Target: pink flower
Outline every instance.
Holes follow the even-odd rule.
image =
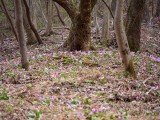
[[[158,62],[160,62],[160,57],[157,58],[151,55],[150,58],[155,61]]]
[[[80,117],[84,117],[84,113],[80,112],[77,113],[78,117],[82,118]]]
[[[38,111],[40,110],[36,107],[34,108],[33,109],[33,110]]]

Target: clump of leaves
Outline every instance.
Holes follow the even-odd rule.
[[[5,88],[2,88],[2,93],[0,93],[0,100],[8,100],[9,98],[7,94],[7,92]]]

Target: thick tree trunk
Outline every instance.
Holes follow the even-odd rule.
[[[126,28],[127,37],[130,49],[132,51],[136,52],[140,50],[140,45],[141,31],[141,27],[142,17],[145,5],[146,0],[131,0],[129,8],[127,13]]]
[[[80,13],[74,18],[73,23],[73,24],[69,38],[69,50],[72,51],[76,51],[74,50],[80,51],[78,50],[87,51],[89,50],[91,46],[90,47],[91,41],[91,0],[85,1],[87,0],[81,0],[80,5]]]
[[[75,6],[71,0],[53,0],[63,7],[66,11],[71,19],[72,23],[72,28],[71,26],[69,37],[67,41],[63,44],[63,47],[67,47],[70,51],[80,50],[85,51],[89,50],[91,47],[91,16],[91,12],[93,8],[97,1],[98,0],[81,0],[80,3],[79,12],[75,7]]]
[[[29,67],[27,56],[27,48],[25,39],[24,34],[23,19],[23,14],[21,0],[15,0],[15,5],[16,19],[16,23],[17,33],[20,49],[21,58],[22,68],[25,68],[23,69],[28,70],[28,65]]]
[[[131,74],[135,79],[136,77],[136,75],[134,70],[133,63],[131,56],[130,51],[127,40],[127,38],[124,27],[123,22],[123,13],[124,1],[122,0],[117,0],[117,4],[116,9],[115,18],[114,25],[116,33],[116,37],[119,49],[123,64],[124,64],[125,70]]]

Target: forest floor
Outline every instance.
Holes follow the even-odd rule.
[[[112,120],[160,120],[160,58],[159,49],[160,30],[143,26],[142,31],[142,47],[141,52],[136,53],[132,53],[136,71],[139,79],[133,79],[125,74],[117,49],[109,48],[100,45],[96,45],[96,51],[82,52],[74,52],[60,51],[56,48],[63,42],[60,39],[61,35],[55,35],[49,39],[45,40],[43,45],[33,45],[28,47],[28,51],[30,66],[29,72],[21,69],[20,60],[20,56],[17,43],[12,38],[5,39],[3,48],[1,48],[0,65],[0,120],[37,120],[41,117],[41,120]]]

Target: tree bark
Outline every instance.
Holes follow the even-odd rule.
[[[136,52],[140,50],[140,45],[141,31],[141,27],[142,17],[144,10],[146,0],[131,0],[130,5],[128,9],[126,23],[126,32],[129,45],[131,51],[132,51]]]
[[[87,0],[81,0],[80,3],[80,9],[79,7],[80,11],[78,12],[80,12],[74,19],[73,25],[71,31],[72,29],[71,33],[73,34],[70,35],[69,42],[69,50],[71,51],[75,51],[75,50],[79,51],[79,50],[83,51],[87,51],[89,50],[91,46],[90,47],[91,43],[91,0],[85,1]]]
[[[67,26],[66,25],[60,14],[59,8],[58,7],[56,3],[54,1],[54,5],[56,9],[58,17],[63,26]]]
[[[8,10],[7,10],[3,0],[1,0],[2,5],[4,9],[6,15],[8,19],[11,26],[13,32],[15,36],[15,37],[17,40],[18,42],[18,39],[15,27],[14,28],[13,22],[9,15]]]
[[[129,46],[127,41],[127,37],[125,31],[123,23],[123,14],[124,0],[117,0],[117,4],[116,9],[115,18],[114,25],[116,33],[116,37],[118,45],[119,50],[122,60],[122,62],[124,65],[126,72],[129,72],[135,79],[136,77],[136,75],[134,69],[133,63],[130,52]]]
[[[96,28],[96,34],[97,36],[100,32],[100,28],[98,23],[98,19],[97,15],[98,11],[98,6],[96,4],[93,11],[94,15],[93,13],[94,17],[94,24]]]
[[[52,24],[53,12],[52,14],[53,10],[53,1],[52,0],[48,0],[47,3],[47,26],[45,35],[49,36],[52,31]]]
[[[80,50],[85,51],[89,50],[91,46],[91,30],[90,26],[91,22],[91,12],[93,8],[97,1],[98,0],[81,0],[80,3],[79,10],[76,8],[72,1],[73,0],[52,0],[56,2],[65,9],[69,16],[72,22],[72,25],[70,31],[69,37],[67,41],[63,44],[63,47],[67,47],[70,51]]]
[[[116,1],[118,0],[112,0],[111,7],[111,9],[113,13],[113,15],[115,15],[116,5]]]
[[[35,36],[30,26],[26,15],[25,6],[23,5],[22,4],[23,8],[23,23],[24,27],[27,37],[27,44],[30,45],[37,43],[36,37]]]
[[[102,34],[102,43],[106,45],[110,44],[111,41],[110,40],[109,28],[110,26],[110,13],[108,9],[104,9],[103,14],[103,21]],[[111,4],[110,6],[111,3],[111,0],[107,0],[107,2],[110,8]]]
[[[160,0],[157,0],[157,7],[155,17],[160,17]]]
[[[39,7],[41,12],[44,19],[45,23],[47,23],[47,19],[43,11],[42,7],[41,0],[38,0]]]
[[[71,27],[69,36],[68,40],[64,43],[63,47],[67,47],[69,49],[67,50],[73,51],[77,50],[86,51],[90,49],[91,45],[91,27],[90,29],[91,23],[91,12],[93,8],[97,1],[98,0],[81,0],[80,3],[79,10],[76,8],[75,7],[71,0],[52,0],[56,2],[65,9],[69,16],[72,22],[72,26]]]
[[[16,18],[16,22],[17,34],[20,48],[21,60],[22,68],[25,68],[23,69],[28,70],[29,65],[27,57],[27,48],[25,39],[24,34],[23,19],[23,14],[21,0],[15,0],[15,6]]]
[[[36,4],[37,0],[31,0],[31,4],[32,8],[31,6],[32,14],[32,20],[34,25],[36,29],[38,29],[37,18],[37,12],[38,14],[37,6],[37,2]]]
[[[34,25],[31,20],[29,8],[27,3],[26,0],[22,0],[24,1],[24,3],[26,10],[27,18],[31,28],[35,35],[39,44],[43,44],[43,43]]]

